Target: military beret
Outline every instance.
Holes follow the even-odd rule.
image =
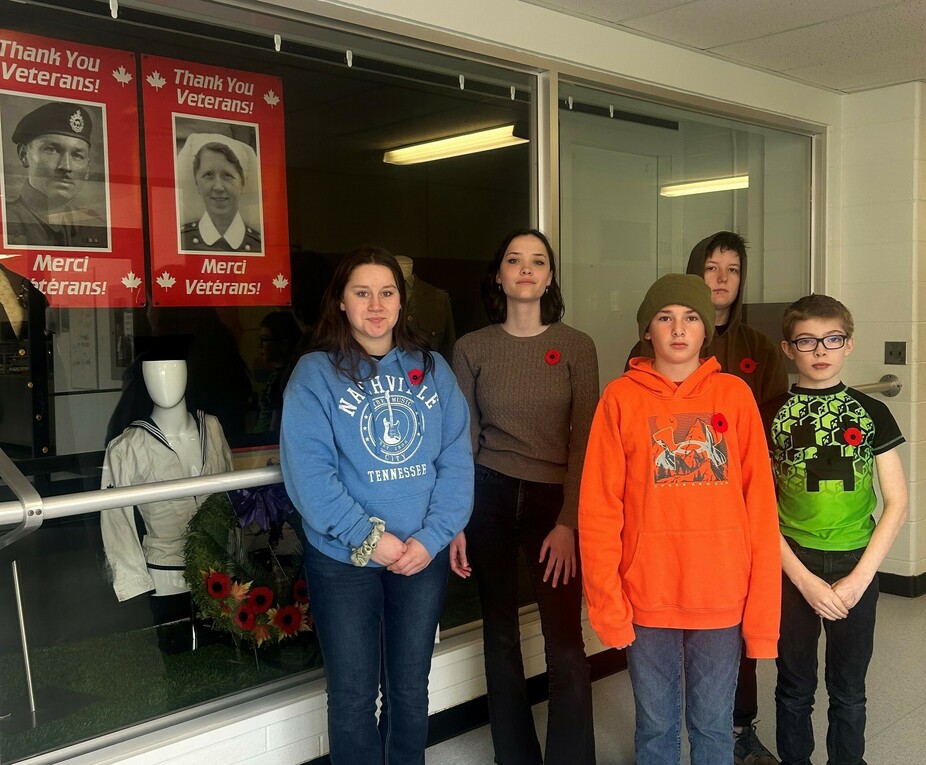
[[[12,142],[17,145],[27,143],[36,137],[45,134],[53,134],[74,137],[83,140],[89,145],[92,128],[92,120],[87,110],[77,104],[65,102],[58,102],[44,105],[25,115],[19,122],[12,135]]]

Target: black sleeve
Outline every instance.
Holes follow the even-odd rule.
[[[878,455],[891,450],[904,443],[905,439],[895,419],[886,404],[850,387],[848,391],[866,411],[873,421],[875,430],[872,449],[874,455]]]

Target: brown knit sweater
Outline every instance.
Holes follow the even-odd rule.
[[[497,324],[465,335],[454,348],[453,368],[470,408],[475,463],[512,477],[536,482],[564,484],[564,504],[557,522],[575,528],[577,524],[578,497],[587,439],[599,396],[598,366],[595,346],[590,336],[557,321],[539,335],[531,337],[514,337]]]

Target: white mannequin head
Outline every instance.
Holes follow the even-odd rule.
[[[142,366],[143,378],[149,394],[156,407],[167,409],[173,408],[184,401],[188,373],[186,361],[182,360],[160,360],[156,361],[143,361]]]

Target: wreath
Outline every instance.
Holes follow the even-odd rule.
[[[270,640],[280,641],[312,629],[308,606],[308,592],[303,570],[303,553],[306,542],[299,517],[281,484],[253,489],[214,494],[208,497],[188,524],[184,553],[185,567],[184,576],[199,614],[212,622],[216,629],[230,633],[235,640],[259,646]]]

